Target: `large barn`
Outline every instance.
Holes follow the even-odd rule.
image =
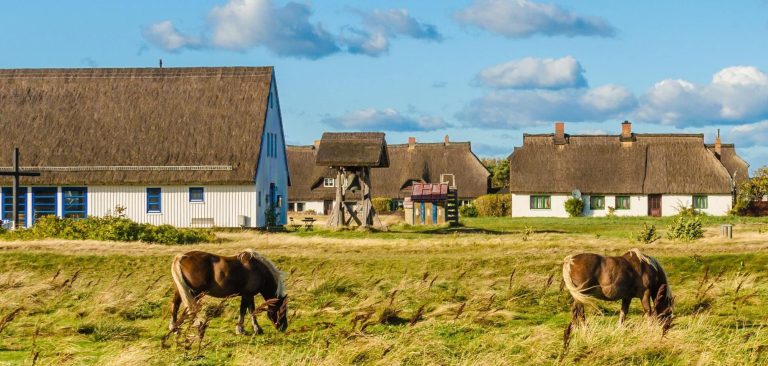
[[[675,215],[680,207],[692,207],[711,215],[725,215],[732,206],[735,184],[747,178],[748,165],[736,153],[733,145],[720,144],[719,137],[715,144],[705,146],[703,134],[640,134],[632,132],[631,123],[624,121],[620,135],[566,135],[563,122],[557,122],[554,134],[524,134],[523,146],[515,148],[510,157],[510,191],[512,195],[512,216],[519,217],[541,216],[567,217],[564,202],[574,196],[582,196],[585,216],[605,216],[612,210],[616,216],[662,216]]]
[[[443,142],[435,143],[418,143],[412,136],[407,144],[387,144],[389,167],[372,169],[371,174],[373,196],[393,199],[394,206],[401,206],[404,198],[410,196],[413,183],[440,183],[440,174],[454,174],[459,198],[465,204],[481,195],[488,193],[490,174],[473,152],[469,142],[452,142],[447,136]],[[314,165],[318,146],[288,146],[288,160],[293,184],[289,189],[290,207],[292,211],[311,211],[321,214],[329,212],[335,194],[336,180],[336,172],[328,167]]]
[[[277,213],[278,223],[285,223],[289,180],[279,100],[273,67],[232,67],[225,68],[18,69],[0,70],[0,170],[10,170],[13,147],[19,147],[23,169],[40,171],[41,177],[24,177],[18,197],[23,225],[30,226],[43,214],[71,218],[108,215],[122,206],[127,217],[138,222],[186,227],[261,227],[265,225],[265,214],[270,207]],[[12,220],[11,178],[0,177],[3,220]]]

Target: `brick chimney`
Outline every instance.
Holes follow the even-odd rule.
[[[409,150],[414,149],[415,149],[416,143],[416,138],[414,137],[409,137],[408,140],[408,145]]]
[[[449,145],[450,144],[449,135],[445,135],[444,139],[444,143],[445,145]]]
[[[719,159],[722,153],[722,147],[720,135],[720,129],[718,129],[717,132],[717,136],[715,140],[715,153]]]
[[[564,122],[560,121],[556,121],[558,122],[555,122],[555,130],[554,134],[553,139],[554,144],[559,145],[563,145],[567,143],[565,136],[564,129]]]
[[[625,121],[621,124],[622,126],[622,134],[621,132],[622,137],[626,139],[631,137],[632,133],[632,127],[631,122],[627,121]]]
[[[620,140],[623,146],[631,146],[636,139],[632,131],[632,126],[631,122],[625,120],[621,125],[621,131]]]

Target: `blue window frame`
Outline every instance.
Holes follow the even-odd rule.
[[[161,188],[147,188],[146,193],[147,191],[147,213],[158,213],[162,212],[162,207]]]
[[[32,198],[33,220],[37,220],[41,217],[50,215],[57,216],[57,195],[58,191],[57,187],[32,187]]]
[[[13,205],[12,188],[8,187],[3,187],[0,193],[2,205],[1,210],[1,220],[13,221]],[[27,188],[21,186],[17,192],[18,198],[19,219],[22,224],[26,222],[27,194]]]
[[[204,188],[202,187],[190,187],[189,190],[189,202],[204,202]]]
[[[62,194],[63,198],[62,207],[62,218],[79,219],[83,219],[87,217],[87,188],[83,187],[62,187]]]

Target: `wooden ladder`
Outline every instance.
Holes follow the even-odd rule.
[[[449,222],[451,226],[458,225],[459,221],[459,214],[458,209],[459,205],[457,189],[454,187],[450,187],[447,194],[446,199],[446,222]]]

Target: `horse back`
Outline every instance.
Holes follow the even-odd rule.
[[[200,251],[192,251],[185,253],[181,260],[182,273],[187,284],[197,293],[206,293],[215,297],[224,297],[241,293],[249,281],[248,271],[240,260],[236,257],[228,257]]]
[[[608,300],[613,300],[630,297],[635,297],[637,292],[636,290],[639,277],[631,264],[621,257],[607,257],[592,253],[582,253],[574,256],[571,266],[571,274],[574,284],[585,290],[585,293],[599,299]]]

